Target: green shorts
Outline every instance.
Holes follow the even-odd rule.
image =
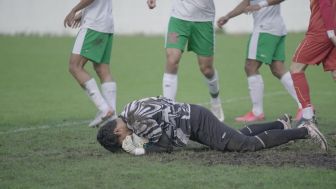
[[[182,20],[174,17],[171,17],[169,22],[167,35],[166,36],[165,48],[175,48],[184,51],[186,45],[188,42],[188,51],[193,51],[198,55],[205,56],[210,57],[208,56],[213,56],[214,52],[214,33],[213,22],[209,21],[210,22],[195,22]]]
[[[251,34],[248,44],[247,49],[247,59],[250,59],[259,61],[266,64],[271,64],[273,60],[274,61],[285,61],[285,40],[286,36],[278,36],[266,33],[261,33],[255,32]]]
[[[78,32],[72,53],[77,54],[79,54],[95,63],[101,63],[108,64],[110,63],[113,38],[113,34],[111,33],[105,33],[99,32],[89,29],[83,28]]]

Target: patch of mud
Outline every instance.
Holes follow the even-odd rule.
[[[277,147],[271,149],[267,149],[256,152],[246,152],[242,153],[234,152],[221,152],[213,150],[195,143],[191,144],[188,148],[178,150],[170,154],[152,155],[152,158],[162,162],[169,162],[179,160],[198,163],[209,166],[218,165],[218,164],[233,165],[260,166],[280,167],[284,166],[299,167],[312,167],[330,169],[336,170],[336,155],[335,151],[336,147],[335,142],[330,135],[329,146],[330,149],[328,153],[324,152],[315,144],[304,141],[293,142],[288,144]]]

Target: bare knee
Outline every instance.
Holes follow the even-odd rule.
[[[259,71],[258,70],[261,65],[261,63],[255,60],[247,60],[245,64],[244,69],[246,73],[247,76],[251,76],[254,75],[259,74]]]
[[[213,65],[213,58],[211,55],[210,57],[198,56],[198,60],[199,68],[202,74],[207,78],[212,78],[214,75],[215,71]]]
[[[93,66],[94,64],[94,69],[97,74],[99,78],[101,83],[106,82],[112,81],[113,80],[112,77],[110,70],[109,64],[100,64],[94,63]]]
[[[271,65],[270,64],[270,69],[273,75],[279,79],[281,79],[281,78],[286,72],[286,70],[283,62],[281,61],[273,61]]]
[[[304,72],[308,65],[307,65],[300,63],[293,62],[290,67],[290,69],[291,73],[295,73]]]
[[[69,65],[68,69],[71,74],[74,75],[79,72],[83,70],[84,68],[85,62],[81,61],[83,60],[81,59],[80,58],[71,56],[69,61]]]
[[[181,57],[181,53],[180,50],[176,49],[170,49],[166,51],[166,65],[165,70],[167,73],[176,74],[178,70],[179,62]]]
[[[213,66],[211,65],[202,65],[204,66],[200,66],[200,70],[202,73],[206,78],[211,78],[213,77],[215,72]]]
[[[281,78],[284,73],[280,72],[282,71],[276,70],[271,70],[271,71],[273,75],[274,76],[279,79],[281,79]]]

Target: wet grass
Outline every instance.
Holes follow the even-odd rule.
[[[170,154],[151,154],[141,157],[133,157],[125,153],[112,154],[99,146],[95,139],[96,129],[87,128],[87,123],[95,114],[96,110],[67,71],[67,60],[73,42],[73,38],[61,38],[17,37],[0,36],[0,55],[2,59],[0,67],[0,188],[147,188],[293,188],[336,188],[336,144],[335,115],[336,95],[335,84],[327,73],[323,73],[320,67],[313,67],[306,71],[310,83],[312,99],[317,110],[321,130],[327,137],[330,149],[328,154],[323,153],[315,144],[304,141],[299,141],[272,149],[253,153],[226,153],[214,151],[192,142],[186,149],[180,149]],[[117,36],[114,42],[111,70],[118,83],[118,111],[122,109],[123,105],[133,99],[161,94],[161,82],[164,63],[163,37]],[[217,35],[216,66],[220,75],[221,95],[226,116],[226,122],[236,128],[243,126],[234,122],[234,117],[250,110],[246,81],[243,70],[244,57],[247,35]],[[207,89],[199,72],[195,56],[191,53],[185,53],[180,66],[178,100],[206,105],[209,99]],[[287,95],[279,81],[273,77],[266,66],[260,69],[265,81],[265,110],[267,119],[272,120],[282,113],[287,112],[294,114],[296,110],[295,104],[289,95]],[[289,58],[304,34],[289,34],[287,41],[287,54]],[[92,73],[91,66],[87,65],[89,72]]]

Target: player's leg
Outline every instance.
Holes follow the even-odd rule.
[[[105,45],[97,45],[97,41],[101,42],[105,38],[105,34],[89,29],[81,29],[77,36],[73,51],[73,53],[81,56],[93,62],[101,62],[103,56],[105,51]],[[99,111],[99,112],[93,121],[88,126],[96,126],[103,121],[101,118],[107,118],[112,116],[113,112],[102,95],[97,85],[96,81],[87,74],[84,83],[82,84],[91,100],[95,104]],[[82,67],[83,71],[81,72],[84,77],[85,70],[83,69],[84,63],[88,60],[83,60]],[[71,60],[69,65],[73,65],[72,60]],[[76,55],[72,58],[76,59]]]
[[[188,22],[172,17],[171,17],[168,24],[168,29],[165,40],[166,56],[166,60],[165,71],[163,75],[162,88],[163,86],[163,96],[170,99],[175,100],[176,95],[178,86],[178,66],[184,49],[188,39],[189,31],[189,26]]]
[[[116,83],[112,77],[110,70],[109,64],[102,64],[94,63],[94,68],[99,78],[100,78],[102,95],[108,104],[110,108],[114,111],[116,111],[116,95],[117,87]]]
[[[101,59],[99,63],[94,63],[93,65],[96,72],[100,80],[102,94],[104,98],[108,104],[110,108],[114,111],[114,115],[116,115],[116,98],[117,86],[115,81],[112,76],[110,69],[110,63],[112,47],[113,39],[113,34],[105,34],[104,37],[101,37],[101,47],[105,49]]]
[[[204,76],[205,81],[209,91],[211,98],[210,102],[211,106],[211,110],[214,115],[221,121],[224,121],[225,117],[224,118],[224,113],[222,107],[221,100],[219,94],[219,79],[217,71],[214,68],[212,63],[213,61],[213,57],[206,57],[198,56],[198,61],[200,69],[200,70]]]
[[[214,45],[214,31],[212,22],[193,22],[191,32],[190,39],[188,45],[188,50],[196,53],[197,55],[199,67],[201,72],[204,76],[205,82],[208,87],[211,98],[210,97],[211,111],[220,121],[224,121],[224,115],[222,107],[221,100],[219,94],[219,79],[218,74],[214,67],[213,63]]]
[[[88,59],[84,57],[79,54],[72,53],[69,60],[69,71],[76,80],[81,87],[84,88],[85,88],[85,82],[91,79],[91,77],[88,72],[84,69],[85,64],[88,62]]]
[[[285,66],[283,61],[274,60],[270,66],[271,71],[273,75],[279,79],[284,87],[287,91],[292,97],[296,102],[298,107],[297,110],[296,117],[295,115],[295,120],[300,120],[302,116],[302,107],[301,103],[300,103],[295,91],[293,81],[290,72],[286,70]]]
[[[245,65],[245,70],[247,77],[249,93],[251,99],[252,105],[252,111],[245,114],[245,115],[237,117],[235,121],[242,122],[248,122],[262,120],[264,119],[263,102],[264,84],[263,79],[259,72],[259,68],[261,67],[262,63],[270,63],[270,59],[268,55],[268,48],[263,41],[267,40],[265,38],[265,34],[257,32],[252,33],[248,42],[247,51],[247,57]]]
[[[232,136],[227,145],[227,149],[233,151],[255,151],[266,148],[270,148],[284,144],[292,140],[301,139],[311,139],[320,146],[321,149],[327,151],[328,149],[327,141],[322,133],[318,129],[314,123],[310,121],[304,123],[297,128],[293,129],[290,128],[289,117],[287,116],[282,116],[277,121],[258,125],[250,125],[244,132],[248,133],[248,136],[240,133],[236,133]],[[253,131],[256,135],[252,135]],[[263,128],[266,131],[262,131]]]
[[[250,98],[252,103],[252,110],[249,112],[241,116],[237,117],[236,118],[235,120],[239,122],[251,122],[260,120],[264,120],[263,102],[264,84],[263,79],[258,70],[262,64],[258,61],[257,60],[247,59],[246,62],[245,66],[245,70],[247,77],[248,86]]]
[[[279,129],[266,131],[259,134],[255,136],[249,136],[247,139],[241,136],[242,135],[233,136],[229,143],[227,149],[235,151],[255,151],[267,148],[271,148],[277,146],[287,143],[290,141],[298,139],[312,139],[314,143],[317,143],[322,150],[327,151],[328,147],[327,141],[322,133],[318,129],[313,122],[306,122],[299,127],[294,129],[280,130]],[[262,145],[261,147],[260,142]]]
[[[236,151],[240,152],[249,151],[255,151],[280,145],[296,139],[303,139],[309,137],[308,128],[291,129],[287,130],[279,129],[263,132],[256,136],[247,136],[236,130],[226,125],[218,120],[210,111],[203,107],[195,105],[191,105],[191,134],[190,139],[210,147],[212,149],[223,151],[229,150],[230,151]]]
[[[280,80],[284,87],[296,102],[298,106],[296,115],[295,120],[297,120],[301,119],[302,115],[302,106],[298,99],[297,95],[296,94],[290,72],[285,68],[284,62],[286,58],[285,53],[285,40],[286,36],[274,36],[274,52],[272,60],[273,60],[271,65],[270,66],[270,67],[272,74]]]
[[[180,61],[182,55],[182,51],[179,49],[170,48],[166,48],[166,60],[165,71],[163,75],[163,81],[162,85],[163,89],[163,96],[170,99],[175,100],[176,94],[177,94],[178,82],[178,65]]]
[[[310,92],[309,88],[308,81],[306,78],[305,71],[308,65],[294,62],[291,65],[291,75],[293,80],[293,84],[295,88],[297,96],[299,100],[302,105],[302,118],[307,119],[312,119],[314,115],[314,111],[311,103],[310,96]]]
[[[215,115],[211,111],[206,108],[202,106],[196,105],[191,105],[190,108],[191,109],[190,120],[191,127],[190,140],[195,141],[208,146],[213,149],[224,151],[226,146],[233,132],[238,132],[231,128],[226,126],[223,122],[219,121]]]
[[[298,139],[304,139],[309,138],[308,128],[298,128],[296,129],[292,129],[286,130],[278,129],[266,131],[259,134],[255,136],[246,136],[242,134],[238,133],[232,136],[230,141],[229,141],[227,145],[227,149],[231,151],[236,151],[240,152],[249,151],[257,151],[263,149],[270,148],[284,144],[288,143],[290,141]]]
[[[296,91],[299,100],[302,105],[303,109],[303,120],[312,120],[314,116],[314,112],[310,98],[310,94],[308,82],[306,78],[305,71],[308,65],[312,65],[317,64],[325,60],[328,55],[333,47],[329,45],[331,45],[329,39],[325,37],[325,41],[317,40],[314,38],[305,37],[305,38],[301,43],[297,49],[293,57],[293,61],[291,65],[291,74],[293,81],[294,87]]]
[[[261,133],[265,131],[279,129],[288,129],[292,128],[291,122],[293,117],[287,114],[283,114],[285,115],[280,116],[277,120],[272,122],[262,123],[251,124],[247,125],[241,129],[240,128],[240,132],[247,136],[254,136]]]

